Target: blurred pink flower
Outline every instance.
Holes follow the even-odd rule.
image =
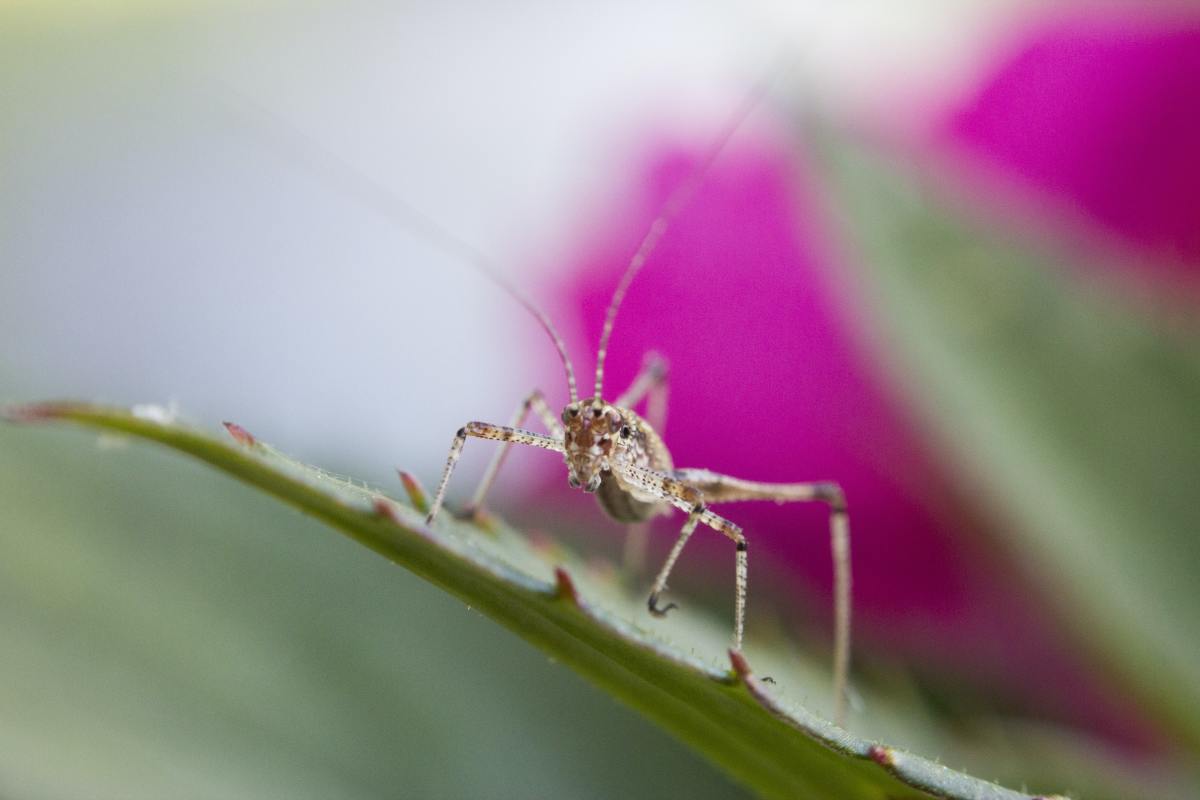
[[[1130,8],[1122,14],[1084,15],[1033,26],[1002,52],[997,69],[972,92],[940,113],[932,138],[935,146],[965,152],[969,157],[1029,187],[1070,202],[1094,223],[1157,258],[1141,261],[1165,274],[1195,272],[1200,256],[1200,16],[1143,18]]]
[[[1030,689],[1045,708],[1133,738],[1140,736],[1126,709],[1116,709],[1066,655],[1004,563],[971,535],[981,512],[966,507],[953,479],[926,448],[863,342],[844,274],[833,258],[814,180],[806,174],[792,141],[742,138],[722,156],[637,278],[618,317],[607,367],[606,396],[611,400],[633,379],[647,350],[669,359],[671,391],[666,437],[678,466],[703,467],[742,477],[776,481],[834,479],[845,487],[852,515],[857,630],[893,652],[970,669],[996,683]],[[931,138],[935,145],[963,150],[1048,192],[1067,196],[1099,224],[1179,264],[1200,258],[1200,38],[1200,29],[1125,27],[1108,21],[1061,24],[1030,40],[965,102],[943,110]],[[644,173],[579,246],[554,317],[566,320],[572,353],[593,355],[605,309],[624,264],[669,194],[694,169],[698,154],[665,144],[652,150]],[[828,599],[831,580],[825,510],[815,505],[743,504],[726,508],[749,535],[752,576],[778,572],[796,577],[797,600],[812,600],[811,586]],[[589,358],[579,364],[584,397],[590,393]]]
[[[970,662],[999,657],[997,631],[1022,626],[996,611],[987,581],[966,564],[953,510],[941,479],[858,338],[856,321],[842,301],[845,288],[828,256],[821,216],[791,145],[765,140],[733,147],[723,155],[686,211],[675,221],[631,289],[617,320],[606,370],[606,398],[612,399],[633,380],[647,351],[662,353],[670,362],[670,398],[665,436],[677,466],[707,468],[745,478],[775,481],[837,480],[847,492],[852,520],[856,610],[863,630],[910,654],[931,648],[950,648],[971,654]],[[670,193],[695,167],[697,154],[665,146],[653,155],[644,178],[618,206],[620,214],[580,247],[581,256],[562,295],[566,319],[577,319],[583,335],[569,336],[572,353],[593,355],[612,289],[641,236]],[[752,571],[760,577],[790,573],[797,602],[829,597],[832,580],[826,510],[819,504],[781,506],[759,503],[722,507],[748,531]],[[713,536],[708,555],[728,558],[732,588],[732,551]],[[590,358],[580,364],[583,387],[590,387]],[[825,620],[809,606],[803,616]],[[1011,654],[1012,638],[1002,645]]]
[[[795,156],[784,146],[742,146],[724,154],[687,210],[676,221],[634,283],[617,320],[606,372],[606,394],[610,400],[632,381],[647,351],[662,353],[670,362],[670,397],[666,435],[677,465],[709,468],[745,478],[781,481],[837,479],[843,483],[853,512],[857,576],[856,601],[862,609],[894,609],[898,599],[906,607],[942,611],[959,608],[963,600],[951,549],[935,543],[939,536],[921,497],[926,467],[881,386],[876,370],[854,343],[853,322],[838,310],[836,282],[820,255],[822,235],[810,202],[797,187]],[[665,147],[655,155],[642,185],[620,207],[625,218],[583,248],[584,256],[566,293],[566,303],[582,324],[584,336],[571,342],[572,352],[593,354],[614,284],[636,243],[669,194],[695,167],[695,154]],[[827,596],[831,579],[824,507],[817,505],[779,508],[771,504],[746,504],[731,513],[753,533],[751,557],[760,567],[779,562],[799,570]],[[919,549],[894,544],[921,540]]]

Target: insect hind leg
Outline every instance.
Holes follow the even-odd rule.
[[[681,469],[674,472],[674,476],[703,492],[708,503],[760,500],[782,502],[823,502],[828,506],[831,553],[834,571],[834,639],[833,672],[835,721],[841,725],[844,721],[850,656],[852,576],[851,572],[849,520],[844,492],[838,484],[830,482],[792,483],[769,483],[744,480],[701,469]]]

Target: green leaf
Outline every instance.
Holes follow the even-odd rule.
[[[969,214],[970,205],[932,181],[936,173],[917,175],[849,138],[816,134],[838,217],[861,265],[860,296],[884,362],[966,487],[989,503],[1011,550],[1040,586],[1049,610],[1095,654],[1098,669],[1110,671],[1166,726],[1191,747],[1200,750],[1200,512],[1195,491],[1200,470],[1200,342],[1194,326],[1167,327],[1099,266],[1075,264],[1033,235]]]
[[[592,595],[606,592],[542,558],[538,551],[498,523],[490,533],[448,520],[431,531],[418,511],[378,493],[289,460],[236,427],[232,443],[218,440],[155,414],[78,404],[48,404],[8,410],[7,417],[21,421],[69,420],[97,428],[153,440],[193,456],[296,507],[457,596],[640,711],[698,749],[740,781],[766,797],[891,798],[937,797],[1006,800],[1030,797],[949,769],[910,753],[863,739],[785,701],[778,688],[756,678],[745,659],[734,654],[731,669],[720,669],[698,657],[674,649],[592,602]],[[781,685],[804,680],[773,663],[770,670]]]

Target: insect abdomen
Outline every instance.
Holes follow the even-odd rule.
[[[622,487],[612,473],[605,473],[601,479],[600,487],[595,494],[600,505],[610,517],[619,522],[630,523],[645,521],[656,515],[662,506],[661,502],[644,502],[637,499]]]

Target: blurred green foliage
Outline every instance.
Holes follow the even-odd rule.
[[[695,754],[454,599],[313,521],[198,465],[144,446],[96,448],[96,434],[0,427],[0,795],[26,798],[103,797],[586,797],[641,796],[738,797],[744,793]]]
[[[754,648],[754,663],[776,677],[769,683],[788,687],[784,694],[749,677],[751,669],[740,655],[733,661],[739,676],[734,680],[727,661],[728,631],[703,615],[675,621],[671,631],[689,643],[690,652],[640,628],[642,602],[604,574],[589,578],[587,566],[565,550],[531,547],[526,537],[493,521],[484,527],[443,519],[434,534],[423,524],[424,512],[383,499],[381,493],[293,461],[238,429],[232,430],[239,442],[220,440],[176,423],[161,410],[147,407],[130,411],[97,405],[56,403],[9,410],[6,415],[19,422],[74,421],[106,432],[149,439],[196,457],[325,522],[351,538],[461,598],[676,734],[763,796],[784,798],[798,795],[864,799],[936,796],[977,800],[1017,800],[1025,795],[982,781],[910,753],[842,731],[787,698],[828,692],[825,682],[780,646]],[[927,742],[938,751],[969,759],[967,744],[938,738],[938,732],[926,724],[902,737],[904,743]],[[898,730],[903,727],[882,699],[857,724],[869,730]],[[546,729],[532,727],[528,735],[547,735]],[[326,679],[338,681],[336,666]]]

